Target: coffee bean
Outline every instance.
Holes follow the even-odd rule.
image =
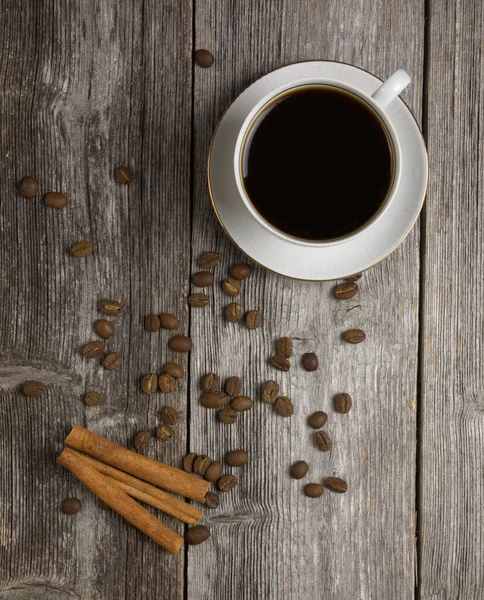
[[[214,58],[212,53],[205,49],[199,49],[194,52],[195,61],[197,65],[203,68],[208,68],[212,66],[214,62]]]
[[[243,280],[249,277],[252,273],[252,267],[247,264],[236,264],[231,267],[230,274],[231,277],[236,280]]]
[[[352,344],[357,344],[362,342],[366,339],[366,335],[364,331],[360,329],[353,329],[346,331],[343,335],[344,339],[348,342]]]
[[[311,498],[317,498],[322,496],[323,494],[323,486],[319,484],[315,483],[310,483],[306,485],[304,489],[305,495]]]
[[[193,464],[193,471],[195,474],[204,475],[211,464],[212,460],[208,456],[204,455],[201,455],[196,457]]]
[[[142,391],[147,394],[150,394],[156,392],[158,388],[158,378],[157,374],[153,373],[148,373],[143,376],[141,382]]]
[[[186,472],[191,473],[192,473],[193,469],[193,463],[197,456],[196,453],[191,453],[187,454],[183,459],[183,468]]]
[[[104,401],[103,395],[99,393],[94,391],[88,391],[90,392],[86,392],[83,398],[84,403],[89,406],[96,406],[102,404]]]
[[[279,391],[279,384],[272,380],[268,380],[264,385],[262,393],[262,399],[264,403],[274,404],[277,398]]]
[[[151,440],[151,433],[147,431],[141,431],[136,434],[134,441],[134,445],[135,449],[143,451],[144,450],[148,447]]]
[[[174,437],[175,433],[173,429],[168,425],[162,424],[164,425],[159,425],[156,429],[156,437],[161,440],[163,441],[167,441]]]
[[[220,387],[220,377],[214,373],[210,373],[202,377],[201,382],[201,386],[203,391],[208,392],[215,392],[219,391]]]
[[[224,406],[228,401],[228,397],[225,393],[221,392],[204,392],[201,397],[201,405],[206,408],[220,408]]]
[[[109,316],[113,316],[117,317],[121,313],[122,307],[121,303],[119,301],[110,299],[105,299],[101,301],[101,312]]]
[[[129,168],[125,166],[121,166],[115,169],[115,179],[118,183],[123,184],[129,184],[131,183],[133,179],[133,175]]]
[[[206,527],[202,525],[197,525],[187,530],[184,537],[186,542],[191,545],[198,545],[204,542],[209,539],[210,535],[210,530]]]
[[[113,352],[108,354],[104,359],[103,365],[106,370],[115,370],[121,367],[122,363],[122,355],[117,352]]]
[[[179,326],[179,319],[175,316],[169,313],[161,313],[159,319],[160,317],[160,324],[162,328],[169,330],[176,330]]]
[[[281,396],[276,399],[275,406],[277,411],[281,416],[285,417],[289,417],[293,415],[294,411],[294,407],[290,399],[284,396]]]
[[[235,450],[231,451],[228,451],[226,457],[226,461],[228,465],[233,467],[246,466],[248,463],[248,452],[244,450]]]
[[[103,501],[104,500],[99,499],[99,507],[103,510],[109,510],[112,508],[107,504]]]
[[[209,269],[214,267],[219,264],[220,257],[218,252],[209,251],[202,254],[199,259],[199,264],[202,268]]]
[[[195,273],[192,277],[192,283],[194,286],[203,288],[212,286],[214,282],[214,276],[211,272],[205,271]]]
[[[193,307],[198,307],[196,308],[204,307],[208,305],[210,300],[208,295],[201,293],[193,293],[189,295],[188,300],[188,304]]]
[[[99,358],[104,354],[106,350],[106,346],[104,342],[96,340],[88,343],[89,344],[85,345],[82,351],[84,357],[89,358],[95,358],[95,359]]]
[[[109,321],[105,319],[96,319],[94,326],[95,332],[101,337],[105,339],[109,338],[113,335],[114,331],[114,325]]]
[[[318,356],[314,353],[305,353],[302,358],[302,365],[305,370],[309,372],[313,372],[317,370],[319,365]]]
[[[225,386],[225,391],[229,396],[233,397],[240,396],[242,389],[242,382],[240,378],[236,376],[232,376],[226,381]]]
[[[85,257],[90,254],[93,248],[93,244],[89,241],[83,240],[72,246],[71,251],[72,255],[76,257]]]
[[[310,426],[315,429],[319,429],[321,428],[326,424],[327,420],[327,414],[323,411],[317,411],[310,416],[309,421]]]
[[[205,505],[207,508],[214,509],[218,507],[219,505],[219,497],[216,493],[209,491],[208,491],[205,496]]]
[[[334,296],[338,299],[349,299],[353,297],[357,294],[358,290],[358,286],[356,282],[346,282],[339,285],[334,288]]]
[[[44,203],[49,207],[59,209],[64,209],[67,204],[67,199],[65,195],[61,193],[57,192],[48,192],[44,197]]]
[[[255,310],[250,310],[247,314],[245,318],[246,327],[250,330],[257,329],[261,325],[262,321],[262,315],[259,311]]]
[[[158,316],[154,314],[150,314],[146,316],[145,315],[144,324],[145,330],[149,332],[155,332],[159,331],[160,327],[160,320]]]
[[[237,411],[231,408],[227,407],[222,409],[221,409],[218,414],[218,418],[222,423],[227,424],[232,424],[236,422],[237,418]]]
[[[335,396],[334,402],[335,408],[340,414],[345,414],[349,413],[352,407],[352,400],[351,396],[347,393],[340,393]]]
[[[253,404],[252,399],[246,396],[233,397],[230,403],[230,407],[236,411],[239,412],[245,411],[251,409]]]
[[[46,389],[44,384],[40,382],[32,380],[25,381],[22,387],[22,390],[25,395],[29,397],[40,397],[44,394]]]
[[[240,304],[236,303],[232,303],[227,305],[225,309],[225,314],[227,321],[232,322],[240,322],[242,317],[242,308]]]
[[[308,464],[304,461],[298,461],[292,465],[290,470],[290,474],[292,478],[297,479],[301,479],[305,477],[307,473],[309,468]]]
[[[326,487],[330,490],[337,493],[345,493],[348,488],[347,483],[343,479],[335,477],[328,477],[324,482]]]
[[[175,425],[179,420],[179,413],[174,407],[166,406],[162,408],[161,413],[162,422],[167,425]]]
[[[282,371],[288,371],[290,367],[290,363],[288,359],[285,357],[279,354],[277,354],[271,358],[271,364],[276,368]]]
[[[172,362],[168,362],[170,363],[166,363],[163,367],[162,372],[172,376],[172,377],[176,379],[180,379],[184,377],[184,368],[180,365],[178,363]]]
[[[219,490],[223,492],[227,492],[233,489],[237,484],[237,479],[234,475],[226,474],[228,475],[223,475],[218,481],[218,486]]]
[[[39,187],[38,181],[33,177],[28,176],[23,178],[20,182],[19,187],[19,193],[24,197],[30,199],[34,198],[37,195]]]
[[[332,443],[330,438],[326,431],[322,430],[315,433],[315,438],[317,446],[320,451],[326,452],[331,449]]]
[[[213,461],[206,470],[204,476],[206,480],[211,482],[216,481],[221,477],[223,469],[223,464],[217,461]]]
[[[175,379],[171,376],[167,374],[163,374],[159,376],[158,383],[160,390],[164,393],[169,393],[174,391],[176,387],[176,383]]]
[[[277,342],[277,354],[281,355],[288,359],[292,356],[293,352],[293,343],[291,339],[287,337],[281,337]]]
[[[228,296],[235,297],[239,295],[241,290],[241,286],[240,282],[236,280],[229,277],[225,280],[223,282],[222,286],[223,290]]]
[[[347,281],[356,281],[360,279],[362,275],[362,273],[361,272],[353,275],[349,276],[344,279]]]
[[[71,515],[79,513],[82,509],[82,504],[80,500],[76,498],[68,498],[63,501],[62,506],[62,511],[66,514]]]
[[[191,351],[192,347],[192,341],[189,337],[181,335],[177,335],[172,338],[169,343],[171,349],[176,352],[187,352]]]

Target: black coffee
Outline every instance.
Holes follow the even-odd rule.
[[[371,107],[363,101],[340,89],[321,85],[298,88],[279,97],[262,111],[249,131],[243,153],[243,181],[250,201],[262,217],[276,228],[292,236],[309,240],[328,240],[344,236],[362,227],[380,210],[390,189],[393,174],[392,151],[383,123]]]

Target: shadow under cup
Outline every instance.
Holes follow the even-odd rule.
[[[339,240],[357,233],[371,223],[382,210],[392,194],[396,177],[395,147],[388,127],[374,107],[361,97],[344,88],[326,84],[312,84],[292,88],[278,95],[261,108],[250,124],[242,142],[240,161],[241,180],[246,196],[255,212],[263,221],[278,232],[295,239],[313,243]]]

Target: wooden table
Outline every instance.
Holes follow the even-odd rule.
[[[0,427],[1,431],[0,598],[9,600],[288,599],[395,599],[470,600],[484,597],[483,529],[482,525],[484,420],[483,219],[483,4],[477,1],[239,0],[83,0],[3,0],[1,13],[0,292]],[[264,326],[255,333],[223,321],[225,298],[217,284],[234,262],[244,260],[217,225],[207,191],[206,162],[211,133],[226,107],[252,80],[279,66],[307,59],[345,60],[385,78],[402,66],[414,80],[403,96],[421,124],[428,143],[431,168],[429,192],[422,219],[394,255],[363,275],[359,296],[339,303],[332,296],[333,283],[319,284],[288,280],[256,267],[241,296],[244,307],[264,310]],[[169,331],[149,335],[142,328],[145,313],[173,312],[181,317],[181,332],[192,335],[195,350],[182,360],[189,374],[169,400],[185,414],[174,441],[153,443],[148,455],[177,465],[187,449],[222,459],[228,449],[245,448],[250,452],[250,467],[240,470],[240,485],[203,519],[213,530],[210,541],[172,557],[100,504],[54,461],[72,424],[80,424],[128,446],[137,430],[155,427],[167,396],[147,397],[140,392],[140,375],[175,357],[168,348]],[[199,376],[212,370],[224,376],[242,375],[245,391],[255,399],[254,408],[231,427],[222,425],[199,404]],[[92,338],[101,298],[119,298],[125,307],[108,347],[125,353],[123,369],[110,373],[82,357],[80,347]],[[222,254],[209,309],[187,310],[186,300],[200,253],[214,249]],[[310,481],[337,474],[349,481],[349,493],[310,500],[302,494],[303,483],[288,478],[289,464],[303,457],[311,463]],[[282,419],[260,401],[260,384],[275,375],[297,407],[293,419]],[[315,409],[327,410],[334,449],[322,456],[313,445],[306,418]],[[267,361],[280,334],[294,338],[295,358],[288,374],[275,373]],[[22,199],[15,189],[19,180],[30,173],[40,180],[41,192],[36,200]],[[352,393],[355,407],[346,418],[334,412],[331,399],[338,390]],[[47,383],[47,394],[40,400],[23,397],[18,386],[29,378]],[[359,346],[344,345],[339,334],[352,326],[364,327],[369,339]],[[70,202],[65,210],[48,209],[41,196],[51,190],[65,191]],[[320,356],[320,371],[309,375],[298,365],[301,353],[315,350]],[[121,163],[131,166],[136,178],[129,187],[114,183],[112,170]],[[81,239],[92,239],[95,251],[86,259],[73,259],[68,248]],[[195,48],[209,48],[216,57],[211,69],[194,67],[192,55]],[[84,510],[73,518],[61,513],[60,504],[68,495],[81,498]],[[101,390],[107,400],[101,407],[87,408],[81,398],[87,389]],[[162,517],[172,527],[183,533],[180,523]]]

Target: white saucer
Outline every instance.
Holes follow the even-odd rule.
[[[412,114],[400,97],[393,101],[386,110],[386,114],[396,130],[402,154],[401,184],[396,195],[381,218],[370,224],[355,237],[344,239],[322,246],[312,247],[294,244],[277,236],[259,224],[251,215],[239,195],[234,170],[234,151],[241,127],[249,114],[264,97],[284,85],[313,77],[327,78],[349,84],[371,95],[383,82],[368,72],[347,64],[325,61],[311,61],[288,65],[263,76],[242,92],[228,109],[217,126],[211,145],[208,166],[208,183],[214,209],[222,226],[235,245],[256,262],[272,271],[291,278],[311,280],[333,280],[368,269],[387,257],[405,238],[416,221],[424,200],[427,186],[428,164],[424,140]]]

